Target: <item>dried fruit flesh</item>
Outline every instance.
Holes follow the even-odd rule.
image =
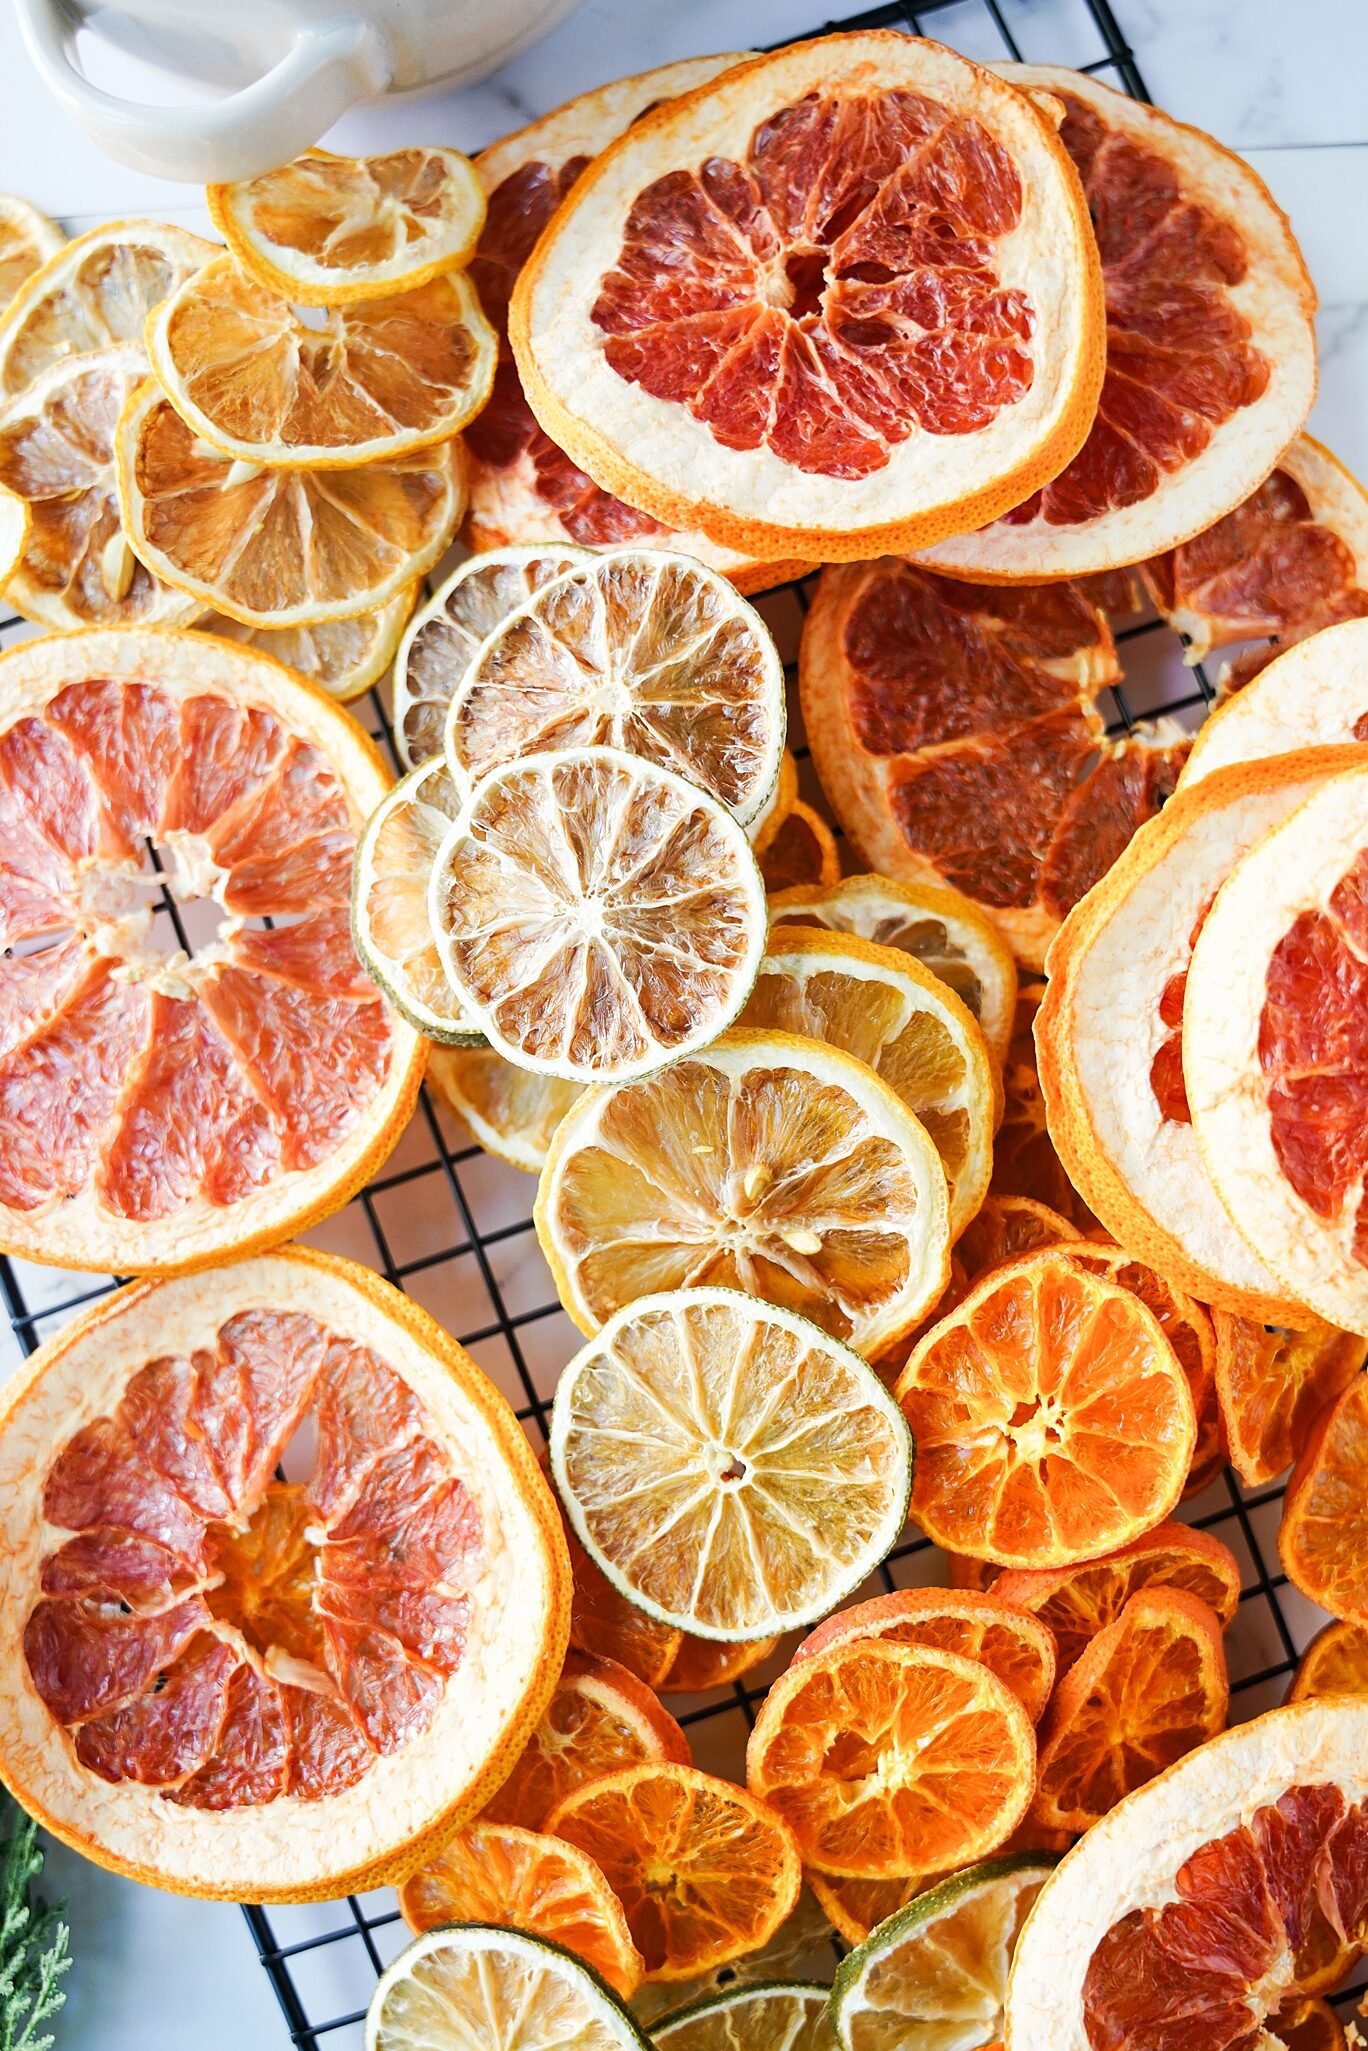
[[[1229,1459],[1247,1485],[1261,1487],[1285,1471],[1300,1455],[1320,1413],[1334,1400],[1363,1367],[1368,1344],[1362,1337],[1320,1324],[1302,1332],[1268,1327],[1233,1313],[1213,1312],[1216,1347],[1216,1387],[1229,1448]]]

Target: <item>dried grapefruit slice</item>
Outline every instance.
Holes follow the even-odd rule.
[[[567,1365],[557,1385],[548,1444],[558,1496],[581,1542],[618,1592],[661,1622],[707,1639],[745,1642],[813,1623],[854,1591],[890,1551],[904,1528],[911,1486],[912,1446],[892,1398],[865,1362],[802,1318],[723,1289],[687,1289],[641,1298],[608,1321],[596,1339]]]
[[[486,1045],[433,1047],[426,1078],[446,1104],[465,1122],[478,1144],[487,1152],[524,1171],[538,1175],[544,1166],[551,1139],[564,1114],[581,1094],[581,1086],[516,1066]]]
[[[606,1774],[653,1760],[690,1764],[690,1746],[678,1724],[637,1676],[614,1660],[569,1652],[553,1695],[509,1778],[483,1810],[484,1821],[516,1824],[534,1832],[542,1830],[548,1815],[571,1791]]]
[[[765,2051],[837,2051],[828,2013],[828,1988],[822,1984],[801,1982],[760,1982],[723,1990],[653,2022],[652,2041],[656,2051],[749,2051],[749,2047],[763,2046]]]
[[[568,1629],[569,1571],[551,1498],[510,1409],[460,1347],[396,1291],[358,1265],[297,1247],[204,1275],[133,1284],[90,1308],[41,1349],[7,1390],[0,1431],[5,1510],[5,1667],[17,1680],[0,1703],[0,1760],[25,1805],[62,1839],[111,1868],[182,1892],[252,1899],[330,1898],[408,1868],[496,1787],[544,1707]]]
[[[1069,1220],[1046,1205],[1029,1198],[989,1194],[972,1222],[956,1243],[956,1254],[964,1267],[967,1285],[1004,1261],[1038,1248],[1076,1240],[1076,1228]]]
[[[66,239],[61,229],[22,197],[0,192],[0,316],[5,313],[21,286],[46,262],[60,250]]]
[[[388,1967],[376,1988],[366,2017],[365,2051],[457,2051],[461,2046],[517,2046],[517,2051],[563,2051],[569,2044],[590,2051],[650,2051],[650,2046],[630,2014],[593,1970],[562,1947],[526,1932],[469,1924],[445,1926],[423,1934]]]
[[[1368,740],[1368,684],[1364,683],[1368,643],[1368,621],[1352,620],[1328,627],[1276,657],[1253,681],[1220,704],[1199,731],[1179,782],[1184,792],[1218,769],[1293,752],[1308,747],[1340,745]]]
[[[1288,1576],[1302,1593],[1339,1619],[1368,1625],[1368,1457],[1368,1378],[1360,1373],[1322,1412],[1294,1468],[1286,1492],[1278,1538],[1279,1553]]]
[[[195,436],[150,378],[125,404],[114,437],[120,507],[125,532],[138,558],[167,584],[251,626],[283,630],[372,614],[425,574],[449,545],[464,500],[464,462],[459,441],[351,470],[272,470],[226,458]]]
[[[1077,180],[1050,122],[1029,100],[945,48],[892,32],[864,32],[797,44],[742,65],[640,120],[579,177],[523,268],[510,305],[509,331],[524,388],[537,418],[578,463],[661,519],[699,527],[722,545],[766,556],[844,559],[927,543],[993,516],[1053,475],[1084,438],[1100,384],[1101,275]]]
[[[428,914],[442,967],[467,1016],[508,1059],[539,1073],[577,1082],[631,1080],[710,1041],[739,1014],[763,953],[767,921],[763,886],[744,832],[719,802],[681,777],[641,758],[604,746],[527,755],[479,782],[432,862]]]
[[[1020,959],[1038,968],[1062,917],[1120,853],[1141,821],[1153,815],[1173,787],[1188,744],[1169,721],[1108,740],[1094,700],[1122,674],[1103,613],[1077,584],[998,589],[959,582],[912,563],[889,559],[824,570],[802,631],[800,685],[804,721],[821,784],[847,834],[873,868],[907,883],[952,884],[991,917]]]
[[[762,877],[772,902],[775,894],[794,887],[830,888],[840,880],[840,855],[834,834],[824,818],[803,800],[797,800],[782,820],[760,859]]]
[[[747,1747],[747,1785],[792,1828],[806,1864],[831,1873],[882,1878],[955,1868],[999,1846],[1026,1812],[1034,1782],[1035,1743],[1033,1727],[1018,1697],[988,1667],[941,1649],[875,1640],[855,1640],[829,1647],[789,1669],[772,1687],[760,1710]]]
[[[1368,1625],[1333,1620],[1319,1631],[1303,1651],[1287,1697],[1289,1702],[1320,1696],[1368,1694]]]
[[[641,1983],[645,1967],[629,1933],[622,1907],[593,1860],[562,1840],[518,1827],[483,1819],[453,1833],[438,1853],[400,1886],[398,1903],[407,1924],[417,1935],[440,1925],[467,1922],[516,1929],[561,1945],[590,1966],[623,2000],[630,1999]]]
[[[962,533],[929,553],[938,566],[968,577],[1031,579],[1099,572],[1156,554],[1207,528],[1253,492],[1302,425],[1315,394],[1314,291],[1289,225],[1253,169],[1209,136],[1083,73],[1047,66],[1007,65],[1000,72],[1022,90],[1042,93],[1063,106],[1062,140],[1083,181],[1102,263],[1106,297],[1107,370],[1092,428],[1077,455],[1007,516],[977,534]]]
[[[1327,779],[1235,865],[1219,892],[1193,949],[1184,1008],[1183,1075],[1202,1162],[1239,1232],[1293,1295],[1339,1327],[1368,1333],[1368,1215],[1362,1192],[1368,1164],[1368,1042],[1368,967],[1364,967],[1365,895],[1368,890],[1368,763]]]
[[[1150,1585],[1129,1598],[1118,1617],[1095,1636],[1062,1679],[1041,1734],[1034,1817],[1046,1826],[1082,1833],[1130,1793],[1225,1727],[1230,1694],[1218,1617],[1194,1595],[1174,1588]]]
[[[1156,2046],[1228,2051],[1258,2045],[1277,2051],[1270,2018],[1302,1989],[1303,1958],[1322,1951],[1321,1937],[1359,1938],[1368,1919],[1366,1891],[1368,1704],[1340,1698],[1278,1709],[1213,1739],[1119,1804],[1084,1836],[1047,1879],[1018,1943],[1008,1990],[1007,2039],[1015,2051],[1151,2050]]]
[[[1230,1461],[1247,1485],[1261,1487],[1283,1473],[1301,1453],[1317,1416],[1363,1367],[1368,1348],[1363,1338],[1316,1321],[1310,1329],[1289,1332],[1218,1310],[1213,1315],[1216,1345],[1215,1384],[1228,1443]]]
[[[142,345],[148,315],[169,292],[220,253],[215,245],[180,228],[152,220],[136,219],[110,222],[61,245],[21,287],[0,319],[0,392],[8,398],[25,390],[39,374],[60,360],[121,344]]]
[[[352,859],[361,821],[386,789],[386,772],[359,726],[319,692],[267,658],[205,635],[107,629],[25,643],[0,657],[0,837],[6,1016],[0,1072],[0,1242],[30,1259],[120,1273],[193,1267],[290,1236],[343,1202],[388,1152],[408,1118],[422,1067],[422,1042],[382,1001],[355,958],[346,921]]]
[[[483,193],[470,161],[452,149],[414,145],[374,156],[349,157],[313,149],[278,168],[239,182],[209,185],[206,195],[211,217],[243,268],[294,303],[335,307],[389,293],[406,293],[469,261],[484,221]]]
[[[887,1085],[850,1055],[791,1034],[738,1031],[644,1082],[587,1091],[564,1117],[551,1144],[534,1211],[539,1239],[567,1312],[589,1334],[636,1297],[670,1288],[718,1284],[798,1312],[867,1356],[892,1343],[922,1317],[944,1287],[948,1272],[948,1213],[943,1169],[928,1134]]]
[[[413,609],[417,586],[399,591],[391,600],[366,616],[279,630],[258,628],[216,613],[203,614],[197,622],[199,629],[245,644],[286,664],[340,702],[350,702],[379,681],[395,657],[405,625]]]
[[[1293,1292],[1252,1252],[1225,1212],[1198,1145],[1184,1084],[1186,1053],[1185,994],[1196,941],[1217,892],[1240,857],[1355,753],[1335,750],[1311,750],[1225,770],[1169,804],[1160,818],[1147,824],[1097,889],[1072,913],[1050,955],[1051,977],[1036,1022],[1036,1042],[1051,1137],[1071,1178],[1116,1240],[1200,1301],[1284,1325],[1300,1321]],[[1222,1087],[1235,1071],[1232,1021],[1223,995],[1216,1041]]]
[[[433,1041],[459,1045],[480,1044],[483,1036],[464,1011],[444,972],[429,920],[428,883],[433,861],[460,808],[445,762],[435,758],[402,779],[372,812],[357,843],[351,895],[352,932],[358,955],[369,974],[410,1024]]]
[[[988,1594],[917,1587],[899,1590],[861,1603],[828,1618],[800,1644],[793,1656],[794,1665],[834,1645],[867,1638],[933,1646],[985,1664],[1020,1698],[1032,1722],[1038,1722],[1051,1693],[1055,1674],[1055,1646],[1049,1629],[1034,1618],[1011,1608]]]
[[[148,319],[147,348],[154,375],[186,424],[211,446],[241,461],[280,467],[343,467],[392,458],[450,439],[482,408],[491,389],[497,343],[468,281],[458,274],[438,277],[415,290],[329,308],[321,326],[303,322],[285,299],[241,271],[232,256],[220,256],[183,282]]]
[[[796,1905],[802,1875],[792,1833],[767,1805],[742,1789],[686,1766],[650,1763],[602,1778],[572,1793],[552,1812],[547,1829],[586,1852],[600,1867],[621,1902],[651,1982],[679,1982],[723,1965],[765,1944]]]

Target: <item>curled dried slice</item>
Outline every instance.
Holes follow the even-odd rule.
[[[16,195],[0,193],[0,317],[5,313],[19,289],[38,269],[62,247],[66,239],[60,228],[24,199]]]
[[[215,244],[166,223],[136,218],[108,223],[57,247],[20,288],[0,319],[0,392],[8,398],[25,390],[45,369],[66,358],[123,344],[143,345],[147,316],[172,290],[219,253]]]
[[[1271,1327],[1219,1310],[1212,1314],[1216,1341],[1215,1384],[1232,1464],[1249,1487],[1263,1486],[1284,1472],[1300,1454],[1319,1414],[1362,1369],[1368,1349],[1363,1338],[1316,1321],[1309,1329],[1294,1331]]]
[[[1017,1611],[988,1594],[930,1588],[899,1589],[832,1615],[806,1638],[793,1655],[795,1664],[833,1645],[866,1638],[933,1646],[985,1664],[1018,1695],[1033,1722],[1038,1722],[1052,1691],[1055,1674],[1055,1646],[1049,1629],[1033,1617]]]
[[[1326,1695],[1368,1695],[1368,1625],[1333,1620],[1314,1636],[1303,1652],[1287,1697],[1288,1702]]]
[[[1311,1601],[1341,1620],[1368,1625],[1368,1398],[1368,1376],[1358,1374],[1322,1412],[1294,1468],[1286,1492],[1278,1539],[1279,1555],[1290,1579]]]
[[[539,1174],[545,1162],[551,1139],[564,1114],[580,1095],[582,1086],[521,1068],[485,1044],[435,1046],[429,1058],[427,1083],[465,1123],[482,1149],[526,1173]]]
[[[840,856],[835,837],[825,819],[803,800],[797,800],[783,819],[761,857],[761,873],[772,902],[776,893],[795,887],[831,888],[840,879]]]
[[[682,1730],[643,1681],[616,1660],[570,1652],[552,1697],[508,1779],[484,1809],[483,1820],[515,1824],[539,1832],[553,1809],[570,1791],[608,1773],[650,1761],[690,1764],[690,1748]]]
[[[369,974],[406,1019],[432,1041],[458,1045],[480,1044],[483,1036],[465,1012],[442,967],[429,919],[429,879],[434,859],[460,808],[444,763],[436,758],[403,778],[373,811],[358,839],[352,885],[352,929],[357,951]]]
[[[282,629],[258,628],[217,613],[204,614],[197,623],[200,629],[247,645],[285,664],[341,702],[348,703],[378,682],[393,661],[415,600],[417,585],[401,591],[380,608],[365,616]]]
[[[560,2051],[569,2043],[600,2051],[650,2051],[649,2043],[630,2015],[596,1974],[561,1946],[525,1932],[470,1924],[440,1927],[421,1936],[387,1968],[374,1992],[366,2018],[365,2051],[430,2051],[448,2044],[491,2046],[516,2043],[519,2051]]]
[[[1179,784],[1185,791],[1215,770],[1313,747],[1349,744],[1368,740],[1368,685],[1365,681],[1365,659],[1368,655],[1368,621],[1352,620],[1325,628],[1276,657],[1247,685],[1222,703],[1199,731]]]

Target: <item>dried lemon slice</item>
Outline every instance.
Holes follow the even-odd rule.
[[[148,313],[182,281],[219,253],[215,245],[178,227],[151,220],[135,219],[109,223],[60,246],[21,287],[0,320],[0,394],[13,397],[54,362],[121,343],[142,343]]]
[[[380,680],[393,660],[414,604],[417,585],[405,589],[369,615],[297,627],[276,629],[253,627],[218,613],[204,615],[197,623],[198,628],[250,646],[285,663],[340,702],[350,702]]]
[[[407,1020],[433,1041],[477,1044],[483,1035],[466,1015],[445,974],[433,939],[428,912],[428,882],[433,860],[459,809],[451,780],[442,761],[432,761],[405,776],[372,813],[358,842],[352,893],[352,924],[357,951],[366,969]]]
[[[22,285],[63,246],[66,238],[60,228],[25,200],[17,195],[0,194],[0,314],[5,311]]]

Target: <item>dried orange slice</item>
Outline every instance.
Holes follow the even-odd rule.
[[[946,1650],[858,1638],[829,1648],[791,1667],[772,1687],[758,1714],[747,1748],[747,1785],[792,1828],[805,1864],[831,1873],[884,1878],[952,1869],[981,1857],[1002,1843],[1025,1813],[1034,1783],[1035,1743],[1033,1727],[1018,1697],[987,1667]]]
[[[365,2051],[436,2051],[436,2047],[516,2045],[519,2051],[560,2051],[572,2042],[599,2051],[651,2051],[645,2035],[602,1980],[565,1948],[526,1932],[478,1924],[440,1926],[418,1938],[382,1973],[365,2018]]]
[[[432,146],[415,146],[355,159],[314,149],[272,171],[234,183],[209,185],[206,196],[211,216],[242,268],[294,303],[332,307],[419,288],[437,276],[465,264],[473,252],[485,217],[483,194],[470,162],[456,151]]]
[[[934,1304],[948,1277],[948,1220],[943,1169],[926,1130],[884,1083],[850,1055],[792,1034],[737,1032],[645,1081],[586,1092],[567,1113],[554,1136],[539,1187],[534,1221],[562,1303],[581,1329],[591,1333],[634,1298],[663,1289],[716,1283],[798,1312],[867,1356],[893,1343]]]
[[[178,1271],[290,1237],[343,1203],[390,1151],[410,1114],[422,1070],[423,1042],[383,1001],[356,958],[347,924],[351,869],[361,823],[387,788],[387,773],[359,725],[312,686],[263,656],[206,635],[112,628],[27,642],[0,656],[0,888],[8,1030],[0,1063],[0,1244],[24,1257],[104,1272]]]
[[[351,470],[273,470],[228,459],[197,438],[150,380],[126,402],[115,436],[119,505],[126,533],[139,559],[167,584],[249,625],[282,630],[372,614],[425,574],[447,547],[459,519],[465,490],[460,442]]]
[[[1283,1567],[1297,1588],[1337,1619],[1368,1624],[1368,1453],[1368,1377],[1357,1373],[1340,1395],[1321,1413],[1295,1465],[1285,1496],[1277,1543]]]
[[[1215,1189],[1245,1241],[1293,1295],[1338,1327],[1368,1333],[1368,1233],[1362,1188],[1368,1157],[1368,1050],[1363,1037],[1368,974],[1363,958],[1368,857],[1368,762],[1326,781],[1240,860],[1219,893],[1193,950],[1184,1011],[1183,1072],[1198,1147]]]
[[[1223,701],[1199,731],[1179,783],[1185,791],[1215,770],[1311,747],[1352,743],[1368,738],[1368,693],[1363,684],[1363,663],[1368,644],[1368,622],[1357,619],[1326,627],[1272,659],[1254,680]]]
[[[1075,1242],[1076,1228],[1071,1221],[1045,1204],[1025,1197],[990,1194],[956,1243],[956,1254],[963,1264],[967,1281],[975,1280],[1004,1261],[1045,1246]]]
[[[1097,1634],[1115,1621],[1130,1598],[1141,1590],[1159,1587],[1185,1592],[1199,1599],[1226,1626],[1234,1619],[1241,1595],[1240,1569],[1232,1552],[1212,1534],[1175,1522],[1162,1524],[1107,1557],[1062,1568],[1009,1571],[997,1578],[994,1599],[1032,1614],[1049,1628],[1057,1645],[1059,1673],[1066,1674]]]
[[[1248,1486],[1263,1486],[1285,1471],[1301,1453],[1317,1416],[1362,1369],[1368,1348],[1362,1338],[1319,1322],[1304,1332],[1268,1327],[1223,1311],[1212,1313],[1216,1341],[1215,1382],[1232,1464]]]
[[[991,917],[1020,960],[1037,969],[1060,922],[1173,790],[1189,741],[1171,720],[1109,739],[1095,700],[1122,676],[1110,628],[1094,599],[1075,583],[996,588],[956,581],[917,564],[887,558],[824,570],[803,628],[799,665],[803,718],[821,785],[851,842],[873,869],[906,882],[954,885]]]
[[[1044,1826],[1084,1832],[1126,1796],[1225,1727],[1229,1692],[1219,1618],[1195,1596],[1172,1588],[1149,1586],[1132,1596],[1114,1621],[1097,1634],[1062,1679],[1041,1733],[1038,1778],[1033,1814]]]
[[[605,1777],[571,1794],[552,1812],[547,1829],[585,1851],[601,1869],[621,1903],[650,1981],[679,1982],[723,1965],[766,1943],[797,1903],[801,1874],[794,1837],[767,1805],[742,1789],[691,1768],[668,1764],[649,1764]]]
[[[352,931],[358,955],[370,975],[404,1017],[431,1040],[451,1044],[481,1044],[483,1037],[464,1011],[443,970],[429,920],[428,883],[432,863],[460,808],[445,763],[435,758],[400,780],[370,815],[357,844],[351,899]]]
[[[818,1983],[769,1981],[723,1989],[653,2022],[651,2039],[657,2051],[744,2051],[744,2047],[761,2044],[768,2051],[837,2051],[828,2013],[828,1987]]]
[[[761,874],[771,898],[778,892],[795,887],[828,888],[840,880],[840,854],[831,828],[818,812],[799,799],[781,822],[761,859]]]
[[[1198,1299],[1257,1319],[1297,1325],[1296,1293],[1252,1251],[1227,1214],[1199,1147],[1184,1083],[1191,1026],[1184,1006],[1195,943],[1217,892],[1240,857],[1311,794],[1333,769],[1358,757],[1335,750],[1310,750],[1213,774],[1143,829],[1097,890],[1073,912],[1051,953],[1051,977],[1036,1020],[1036,1040],[1051,1137],[1069,1174],[1115,1239]],[[1228,1087],[1235,1057],[1230,1008],[1223,994],[1215,1041],[1221,1086]]]
[[[513,1928],[560,1945],[591,1966],[622,1999],[629,1999],[640,1987],[645,1967],[629,1933],[622,1907],[591,1858],[560,1839],[484,1818],[455,1832],[437,1854],[399,1887],[399,1905],[405,1921],[417,1935],[443,1924],[470,1923]]]
[[[356,301],[328,310],[322,326],[304,323],[285,299],[241,271],[232,256],[221,256],[183,282],[148,319],[147,348],[153,373],[183,420],[212,447],[245,462],[280,467],[344,467],[393,458],[448,440],[482,408],[491,389],[497,343],[470,284],[459,274],[437,277],[415,291]]]
[[[927,1874],[888,1879],[876,1879],[829,1875],[807,1868],[804,1879],[831,1927],[849,1947],[862,1945],[878,1926],[949,1876]],[[1073,1841],[1071,1833],[1042,1830],[1027,1817],[998,1850],[994,1857],[1013,1857],[1019,1853],[1054,1854],[1066,1849]]]
[[[801,1643],[794,1655],[795,1664],[833,1646],[868,1638],[939,1648],[985,1664],[1018,1696],[1032,1722],[1038,1722],[1053,1689],[1055,1673],[1055,1646],[1050,1630],[1031,1615],[1012,1609],[990,1595],[931,1588],[902,1589],[862,1602],[827,1619]]]
[[[66,239],[61,229],[24,199],[16,195],[0,193],[0,315],[4,314],[21,286],[62,247]]]
[[[774,926],[795,924],[847,933],[910,954],[952,989],[978,1021],[997,1060],[1003,1061],[1011,1033],[1016,989],[1015,963],[990,920],[961,893],[929,885],[895,883],[875,875],[856,875],[837,882],[793,887],[771,895],[771,919]]]
[[[966,1007],[927,969],[903,952],[845,934],[786,925],[770,932],[769,945],[739,1019],[741,1026],[807,1035],[853,1054],[881,1077],[919,1118],[937,1147],[948,1184],[950,1232],[956,1238],[983,1204],[991,1170],[995,1095],[992,1059],[985,1037]]]
[[[349,703],[379,681],[394,660],[406,623],[413,610],[417,585],[401,591],[373,614],[288,629],[264,630],[216,613],[203,614],[197,622],[198,628],[244,644],[286,664],[340,702]]]
[[[570,1631],[571,1644],[584,1655],[609,1659],[623,1666],[652,1690],[661,1687],[683,1645],[685,1634],[646,1615],[617,1591],[591,1558],[561,1512],[572,1567],[573,1595]]]
[[[499,1783],[544,1708],[568,1629],[569,1571],[552,1501],[511,1410],[465,1353],[424,1313],[365,1268],[295,1247],[202,1275],[134,1284],[92,1306],[44,1346],[7,1389],[0,1431],[5,1510],[5,1669],[16,1681],[0,1702],[0,1751],[6,1778],[48,1828],[100,1864],[181,1892],[239,1898],[326,1899],[409,1869]]]
[[[9,397],[24,391],[46,368],[73,356],[122,344],[143,345],[147,315],[178,285],[219,253],[215,244],[166,223],[139,219],[110,222],[59,246],[22,286],[0,318],[0,394]]]
[[[1023,984],[1017,997],[1014,1025],[1004,1068],[1004,1113],[994,1142],[994,1166],[989,1191],[1006,1199],[1022,1198],[1039,1202],[1053,1214],[1068,1218],[1079,1235],[1097,1229],[1097,1220],[1066,1172],[1051,1138],[1038,1071],[1034,1023],[1044,991],[1044,983]]]
[[[1368,1625],[1333,1620],[1315,1635],[1303,1651],[1286,1699],[1290,1702],[1321,1696],[1368,1694]]]
[[[747,824],[747,834],[759,860],[767,852],[798,799],[798,780],[797,761],[786,746],[782,753],[778,774],[770,796],[758,812]]]
[[[704,1693],[734,1682],[764,1663],[777,1649],[781,1638],[774,1636],[750,1642],[728,1644],[686,1635],[659,1687],[662,1693],[689,1694]]]
[[[146,362],[140,347],[132,344],[57,361],[0,410],[0,482],[25,502],[29,517],[20,558],[6,582],[6,597],[23,615],[49,627],[177,625],[191,622],[201,609],[199,603],[156,577],[135,557],[121,525],[115,478],[114,441],[121,408],[146,375]]]
[[[967,577],[1029,579],[1099,572],[1158,553],[1212,525],[1257,486],[1303,424],[1315,394],[1314,290],[1287,220],[1250,166],[1202,132],[1083,73],[1049,66],[1011,64],[1000,72],[1021,90],[1044,95],[1063,113],[1061,138],[1083,181],[1104,271],[1108,366],[1091,431],[1072,461],[1003,519],[977,534],[962,533],[930,553],[939,566]]]
[[[1184,1371],[1156,1316],[1138,1296],[1050,1248],[993,1271],[916,1347],[895,1388],[918,1447],[912,1513],[929,1538],[956,1552],[1018,1567],[1057,1566],[1107,1553],[1165,1517],[1179,1500],[1196,1443],[1196,1415]]]
[[[572,1652],[568,1654],[553,1695],[510,1776],[483,1811],[483,1821],[516,1824],[530,1831],[540,1831],[552,1810],[572,1790],[606,1774],[650,1761],[690,1764],[689,1744],[678,1724],[637,1676],[614,1660]]]
[[[540,422],[581,465],[662,519],[698,526],[723,545],[768,556],[843,559],[924,544],[994,516],[1056,471],[1085,436],[1100,382],[1100,276],[1078,184],[1051,123],[1027,98],[948,50],[884,31],[789,45],[646,115],[594,162],[572,188],[519,276],[508,325],[523,387]],[[929,222],[955,223],[938,239]]]

